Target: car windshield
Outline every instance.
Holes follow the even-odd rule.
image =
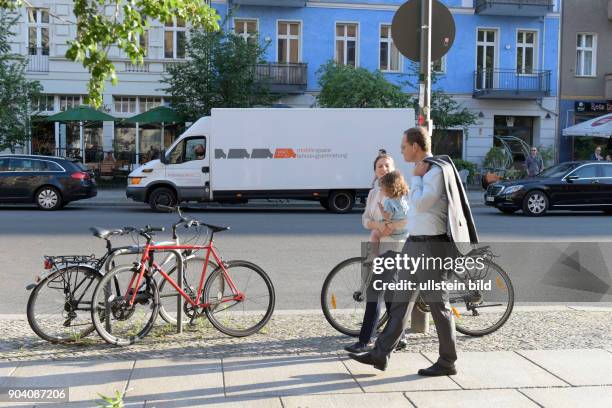
[[[549,178],[558,178],[563,176],[569,171],[576,167],[578,165],[575,163],[563,163],[558,165],[557,165],[547,169],[542,172],[538,174],[538,177]]]

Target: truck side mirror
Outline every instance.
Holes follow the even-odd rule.
[[[168,161],[166,155],[166,149],[163,149],[160,153],[160,162],[163,164],[168,164]]]

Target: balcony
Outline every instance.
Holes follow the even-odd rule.
[[[305,7],[307,0],[234,0],[233,4],[239,5],[254,6],[267,6],[290,7]]]
[[[474,86],[473,97],[480,99],[508,99],[531,100],[539,99],[550,95],[551,79],[551,71],[533,71],[529,74],[521,73],[515,70],[493,69],[489,70],[478,70],[474,72]]]
[[[475,13],[482,15],[512,16],[527,17],[542,17],[553,10],[554,0],[475,0]]]
[[[281,93],[302,93],[306,90],[307,84],[307,63],[266,63],[256,65],[256,78],[260,81],[267,81],[272,92]]]
[[[27,72],[49,72],[49,55],[36,54],[38,55],[28,55],[28,59]]]

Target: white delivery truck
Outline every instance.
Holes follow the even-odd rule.
[[[340,213],[349,211],[357,199],[363,199],[371,188],[373,179],[373,161],[381,148],[394,156],[398,165],[403,162],[400,150],[402,132],[415,125],[414,109],[300,109],[258,108],[230,109],[212,109],[211,115],[197,120],[166,150],[162,152],[159,160],[153,160],[134,170],[128,177],[127,196],[135,201],[148,202],[153,210],[160,210],[159,205],[171,206],[181,202],[195,201],[199,202],[210,201],[229,203],[243,203],[251,199],[290,199],[315,200],[328,210]]]

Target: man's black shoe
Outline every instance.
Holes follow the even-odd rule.
[[[399,342],[395,349],[395,351],[399,351],[404,350],[406,349],[408,345],[408,341],[404,338],[401,338]]]
[[[457,371],[454,365],[450,367],[446,367],[442,366],[436,363],[430,367],[425,369],[421,369],[418,371],[418,375],[425,376],[437,376],[456,375]]]
[[[357,342],[353,344],[348,346],[345,346],[344,349],[345,350],[352,353],[361,353],[369,351],[370,347],[368,344],[366,344],[359,342]]]
[[[370,365],[379,370],[385,371],[387,367],[386,361],[382,362],[376,361],[369,352],[364,353],[359,353],[357,354],[353,353],[349,353],[349,357],[354,360],[363,364]]]

